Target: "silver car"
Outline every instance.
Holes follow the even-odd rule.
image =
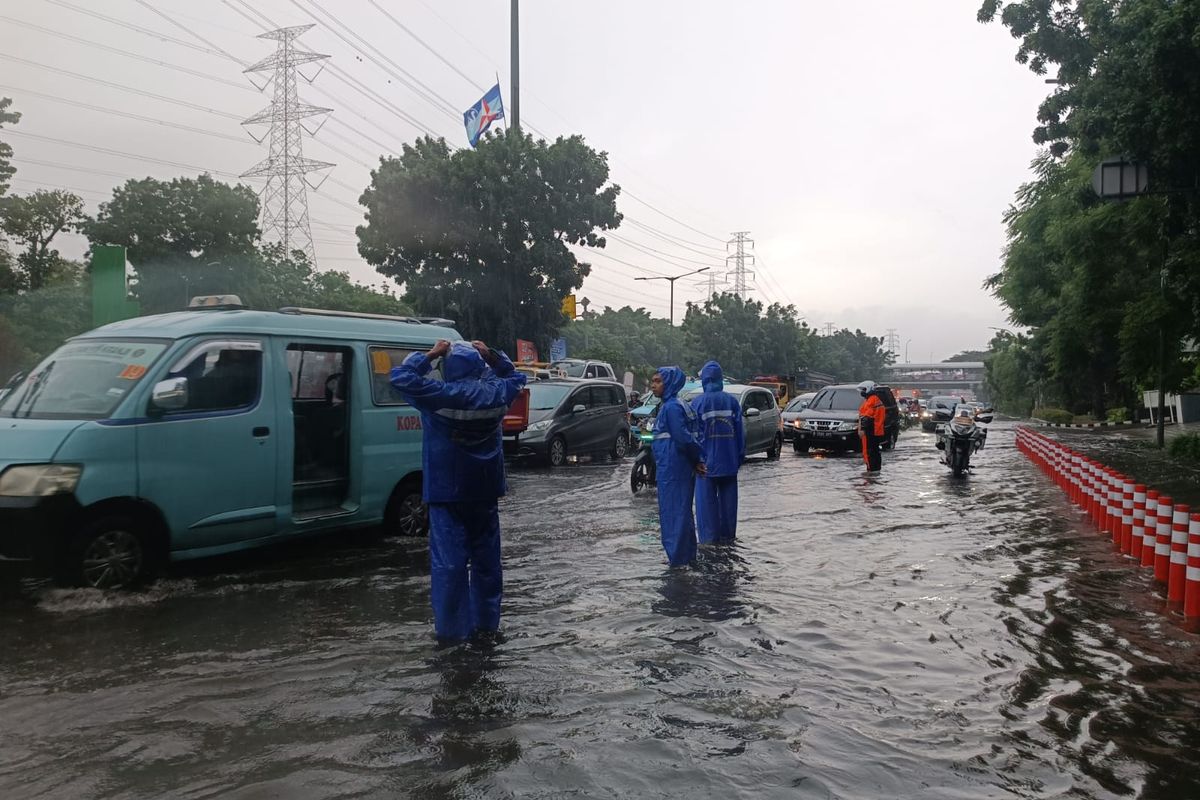
[[[782,413],[772,392],[762,387],[737,384],[727,384],[723,389],[738,399],[742,408],[747,456],[758,453],[765,453],[769,459],[777,458],[780,454],[783,444]],[[690,401],[702,394],[703,389],[692,389],[683,393],[683,398]]]

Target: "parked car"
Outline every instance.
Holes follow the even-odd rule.
[[[618,381],[612,366],[608,362],[574,359],[563,359],[549,363],[549,369],[552,374],[556,371],[567,378],[584,379],[598,379],[612,381]]]
[[[816,392],[809,392],[793,398],[782,410],[783,433],[785,442],[792,442],[794,435],[797,421],[802,411],[806,409],[816,395]]]
[[[771,459],[777,458],[781,451],[783,442],[782,423],[782,413],[777,404],[773,393],[769,388],[737,384],[726,384],[724,390],[738,399],[743,410],[743,417],[746,445],[746,456],[763,452]],[[682,391],[680,396],[689,401],[699,395],[703,390],[699,387]]]
[[[162,564],[256,547],[349,527],[380,525],[400,535],[425,535],[429,521],[422,500],[422,419],[389,384],[389,371],[415,351],[425,351],[440,339],[461,339],[455,330],[409,318],[306,309],[251,311],[231,303],[222,307],[142,317],[109,324],[69,340],[31,371],[0,403],[0,561],[24,561],[65,583],[111,589],[136,584]]]
[[[555,467],[564,465],[570,455],[605,455],[623,459],[629,450],[630,432],[625,391],[623,386],[607,380],[586,380],[554,379],[529,384],[529,423],[525,433],[518,437],[505,437],[508,449],[519,454],[539,456]]]
[[[856,450],[862,448],[858,430],[858,410],[863,401],[856,384],[831,385],[819,391],[807,408],[801,411],[793,424],[794,429],[792,440],[795,452],[801,453],[813,448],[829,450]],[[899,408],[894,396],[888,387],[880,385],[875,388],[886,408],[884,449],[892,449],[899,433]]]
[[[926,414],[922,416],[922,430],[926,432],[934,432],[940,424],[936,418],[937,413],[941,412],[952,419],[956,406],[964,402],[959,396],[936,396],[929,399],[926,408]]]

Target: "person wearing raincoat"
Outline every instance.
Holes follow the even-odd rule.
[[[501,428],[503,416],[526,382],[526,375],[517,371],[505,353],[493,351],[481,342],[450,342],[441,340],[427,353],[414,353],[390,373],[390,382],[421,415],[423,431],[423,498],[430,511],[431,592],[436,636],[443,641],[463,640],[478,632],[494,632],[499,628],[502,582],[498,500],[506,491]],[[441,357],[443,381],[428,377],[434,359]]]
[[[696,475],[703,475],[705,469],[698,437],[697,419],[694,410],[677,395],[686,382],[684,374],[677,366],[660,367],[651,380],[651,390],[662,401],[654,422],[652,447],[656,464],[661,540],[670,565],[674,567],[689,564],[696,555],[697,543],[693,505]]]
[[[880,472],[882,461],[880,448],[885,436],[886,407],[876,393],[876,384],[871,381],[862,381],[857,387],[863,400],[858,412],[860,420],[860,436],[862,440],[864,462],[868,472]]]
[[[736,534],[738,499],[738,472],[744,456],[745,444],[741,405],[734,396],[724,391],[723,373],[718,361],[708,361],[699,373],[704,391],[690,403],[698,419],[706,473],[696,481],[696,519],[700,544],[709,544],[733,541]]]

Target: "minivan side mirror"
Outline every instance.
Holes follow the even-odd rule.
[[[577,404],[572,408],[572,413],[576,414],[585,412],[587,410],[585,405],[581,404]]]
[[[757,417],[761,415],[761,410],[755,407],[745,409],[744,416],[750,418]]]
[[[187,407],[189,398],[187,378],[179,377],[163,380],[154,385],[152,392],[152,403],[155,408],[162,411],[177,411]]]

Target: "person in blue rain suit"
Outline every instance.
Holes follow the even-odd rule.
[[[669,563],[673,567],[689,564],[696,556],[697,542],[693,506],[696,475],[703,475],[705,469],[698,437],[697,419],[694,410],[677,395],[686,382],[684,374],[677,366],[660,367],[651,380],[651,390],[662,402],[654,421],[652,446],[656,465],[661,538]]]
[[[390,382],[421,415],[423,430],[423,497],[429,509],[432,599],[436,636],[445,641],[464,640],[476,633],[488,633],[499,630],[502,578],[498,498],[506,493],[502,438],[502,418],[527,381],[504,353],[490,350],[483,342],[450,342],[441,340],[427,353],[414,353],[390,372]],[[428,378],[432,361],[442,357],[443,381]]]
[[[696,518],[700,544],[731,543],[736,535],[738,500],[738,472],[744,456],[745,442],[741,406],[737,398],[724,391],[723,372],[718,362],[709,360],[699,373],[704,391],[690,403],[698,419],[706,474],[696,482]]]

